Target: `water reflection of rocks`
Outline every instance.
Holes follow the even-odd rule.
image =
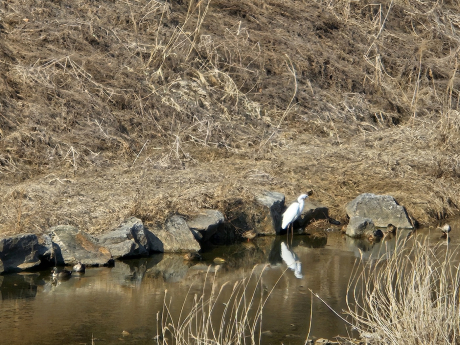
[[[395,251],[396,245],[402,241],[409,241],[410,239],[411,230],[401,230],[396,234],[391,236],[387,236],[380,240],[372,242],[366,239],[358,239],[345,236],[345,240],[348,248],[352,251],[356,257],[362,258],[367,260],[372,259],[378,259],[385,255],[389,255]]]
[[[13,274],[6,276],[0,276],[0,296],[2,300],[11,299],[15,299],[32,298],[36,296],[37,292],[37,287],[38,283],[37,279],[39,276],[38,274],[30,273],[24,274]]]
[[[277,236],[258,237],[252,241],[234,245],[216,247],[202,254],[203,261],[186,261],[181,254],[158,254],[145,258],[117,261],[113,268],[90,268],[90,276],[96,274],[97,270],[104,273],[111,282],[109,290],[119,288],[139,288],[145,279],[160,281],[164,283],[178,283],[185,280],[187,285],[202,279],[203,274],[215,272],[215,267],[220,267],[223,273],[238,276],[243,272],[249,272],[255,265],[269,263],[271,267],[282,267],[284,262],[293,272],[296,279],[304,277],[301,260],[299,258],[315,248],[324,248],[327,244],[327,237],[323,237],[304,235],[296,235],[290,245],[286,244],[285,236]],[[88,281],[84,274],[80,276],[74,275],[67,281],[51,286],[52,281],[50,271],[43,271],[39,273],[15,274],[0,276],[0,294],[2,299],[35,297],[37,293],[37,286],[44,286],[42,292],[50,292],[57,289],[61,291],[86,286]],[[366,240],[359,240],[346,237],[342,237],[343,244],[358,257],[369,258],[377,258],[384,254],[394,252],[396,244],[396,238],[386,238],[378,242],[371,243]],[[221,257],[226,261],[219,266],[212,262],[216,257]]]

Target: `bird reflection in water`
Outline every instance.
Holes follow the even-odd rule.
[[[301,272],[301,263],[297,255],[291,250],[290,250],[284,242],[282,242],[281,245],[281,257],[282,259],[290,269],[294,271],[294,273],[295,277],[299,279],[303,278],[303,276]]]

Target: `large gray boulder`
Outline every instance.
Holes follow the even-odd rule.
[[[148,241],[144,231],[144,226],[141,220],[135,217],[129,218],[118,227],[107,233],[98,236],[99,244],[108,248],[114,259],[149,255]]]
[[[186,222],[188,226],[192,232],[196,240],[202,242],[208,241],[222,226],[225,220],[223,215],[220,211],[216,210],[207,209],[197,216]]]
[[[174,215],[166,221],[163,226],[154,226],[145,231],[148,238],[150,251],[157,252],[189,252],[198,251],[201,249],[193,234],[184,219],[180,216]]]
[[[377,195],[370,193],[365,193],[360,195],[346,205],[346,211],[350,219],[355,216],[358,216],[372,219],[372,220],[376,227],[387,227],[388,224],[392,224],[399,228],[408,229],[412,229],[413,227],[403,206],[399,205],[393,197],[389,195]]]
[[[56,264],[65,265],[73,265],[80,262],[88,266],[102,266],[110,264],[112,261],[112,257],[109,249],[98,244],[97,240],[88,234],[80,230],[73,226],[67,225],[61,225],[50,228],[50,236],[53,242],[53,256],[56,260]]]
[[[256,204],[254,215],[254,229],[260,234],[271,235],[275,235],[279,233],[281,229],[282,213],[284,211],[285,201],[285,197],[282,193],[270,191],[266,191],[261,194],[256,196]]]
[[[261,193],[255,194],[253,198],[241,198],[239,197],[226,199],[226,218],[230,220],[225,225],[223,230],[216,233],[211,239],[214,244],[222,244],[233,243],[236,239],[240,238],[243,233],[249,230],[254,230],[257,234],[271,235],[275,235],[280,232],[281,222],[281,215],[284,208],[284,194],[270,191],[265,191]]]
[[[23,234],[15,236],[0,239],[0,273],[9,272],[15,272],[30,269],[37,266],[41,263],[39,257],[40,246],[38,242],[38,237],[34,234]]]
[[[351,217],[346,229],[346,235],[353,238],[362,238],[373,234],[375,230],[375,226],[372,220],[373,219],[357,216]]]

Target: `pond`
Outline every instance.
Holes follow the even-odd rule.
[[[203,260],[198,262],[185,262],[182,255],[161,254],[139,259],[116,261],[114,267],[88,268],[83,275],[72,274],[71,279],[53,282],[50,269],[42,271],[0,276],[0,325],[1,343],[6,338],[8,344],[133,344],[156,344],[157,326],[157,315],[162,312],[166,300],[173,318],[177,318],[186,300],[185,309],[189,308],[194,295],[202,295],[204,281],[214,281],[218,287],[228,281],[228,287],[222,291],[222,301],[229,296],[233,284],[254,271],[252,282],[248,288],[261,287],[265,297],[271,292],[263,311],[262,328],[262,344],[304,344],[310,325],[310,314],[312,312],[311,335],[330,339],[339,335],[346,336],[350,331],[341,319],[334,314],[326,305],[311,295],[310,289],[317,294],[332,308],[339,313],[346,308],[345,296],[348,282],[356,260],[363,253],[364,258],[393,249],[396,242],[395,238],[373,244],[348,238],[337,231],[329,232],[327,240],[312,240],[308,235],[295,235],[288,249],[296,255],[301,264],[297,271],[289,269],[281,257],[283,244],[287,236],[264,237],[234,245],[211,248],[203,254]],[[439,241],[439,231],[422,230],[435,240]],[[215,274],[217,264],[212,261],[217,257],[225,259]],[[220,314],[224,302],[219,302],[215,312]],[[459,244],[454,233],[450,245]]]

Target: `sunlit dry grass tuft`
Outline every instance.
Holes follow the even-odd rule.
[[[362,263],[350,280],[347,299],[349,309],[348,313],[361,337],[369,344],[460,344],[460,276],[458,256],[458,250],[451,248],[444,243],[432,247],[428,241],[417,238],[412,246],[405,246],[405,241],[401,241],[395,252],[374,262]]]
[[[162,344],[184,345],[199,344],[260,344],[263,308],[272,291],[265,293],[260,286],[262,274],[266,267],[263,267],[260,273],[255,273],[255,266],[250,275],[231,286],[225,283],[219,286],[216,280],[217,268],[215,274],[208,272],[202,293],[194,296],[190,305],[187,297],[184,301],[180,314],[175,320],[171,313],[172,304],[178,302],[166,294],[162,312],[157,314],[158,342]],[[251,283],[251,279],[256,281]]]

